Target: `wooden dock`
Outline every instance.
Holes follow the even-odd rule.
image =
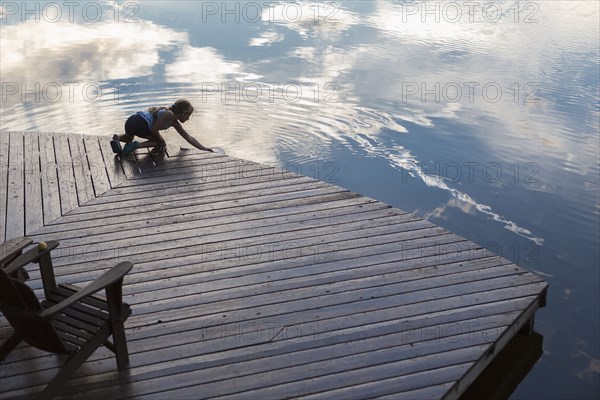
[[[0,191],[0,241],[27,234],[35,240],[59,239],[62,245],[52,253],[58,281],[79,284],[89,282],[118,261],[131,260],[135,267],[125,278],[124,295],[134,313],[125,323],[132,366],[120,374],[108,349],[98,349],[61,391],[64,399],[196,399],[203,398],[258,399],[302,398],[355,399],[375,398],[458,399],[505,345],[532,320],[536,311],[545,301],[547,282],[476,244],[410,214],[345,189],[272,167],[227,156],[188,150],[170,149],[162,156],[140,151],[133,159],[122,160],[112,154],[107,137],[13,132],[0,133],[1,186]],[[0,398],[27,398],[50,380],[63,359],[22,345],[0,364]],[[29,267],[30,285],[39,293],[42,285],[35,264]],[[8,337],[11,329],[0,316],[0,340]]]

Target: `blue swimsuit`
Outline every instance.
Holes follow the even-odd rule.
[[[154,119],[149,111],[140,111],[135,114],[131,115],[127,120],[125,124],[125,133],[130,136],[138,136],[144,138],[149,138],[151,134],[150,130],[154,122]],[[164,109],[160,109],[157,114],[157,120],[168,110]],[[170,122],[165,128],[165,129],[171,126]]]

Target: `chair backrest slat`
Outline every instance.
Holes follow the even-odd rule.
[[[20,238],[16,238],[12,239],[0,244],[0,266],[4,266],[21,253],[22,249],[28,246],[32,241],[32,239],[25,237]]]
[[[39,349],[59,354],[68,352],[67,348],[50,322],[39,315],[43,309],[39,301],[31,288],[24,283],[8,276],[5,271],[0,268],[0,310],[25,342]]]

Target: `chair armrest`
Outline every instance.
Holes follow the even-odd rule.
[[[17,238],[11,239],[1,244],[0,245],[0,266],[9,261],[32,242],[32,238],[24,237]]]
[[[57,313],[69,306],[101,290],[111,286],[117,282],[122,281],[122,279],[132,268],[133,264],[129,262],[121,262],[103,274],[83,289],[57,304],[44,310],[39,314],[43,318],[50,318]]]
[[[55,240],[47,241],[47,249],[41,250],[36,246],[30,249],[24,253],[19,256],[7,266],[4,270],[9,276],[13,273],[18,269],[32,262],[38,260],[42,256],[48,253],[59,245],[59,242]]]

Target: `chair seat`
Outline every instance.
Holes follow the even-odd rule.
[[[71,351],[77,351],[96,335],[98,331],[110,323],[110,316],[108,310],[108,303],[105,297],[99,294],[95,294],[80,301],[62,311],[60,315],[56,316],[53,320],[53,325],[62,339]],[[80,289],[75,286],[66,284],[62,284],[54,288],[44,301],[41,302],[43,308],[48,308],[57,304],[74,294]],[[131,307],[126,303],[122,303],[122,311],[124,319],[128,318],[131,314]]]

